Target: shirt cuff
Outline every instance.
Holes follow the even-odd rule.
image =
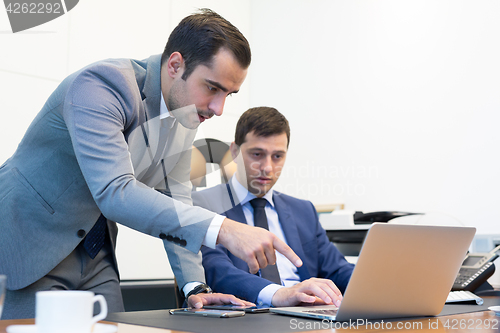
[[[274,295],[279,289],[285,287],[277,284],[269,284],[269,285],[263,288],[260,292],[257,299],[258,304],[256,305],[266,307],[271,307],[272,305],[272,299]]]
[[[218,235],[223,222],[224,221],[226,217],[221,215],[216,215],[212,220],[206,234],[202,244],[203,245],[213,249],[215,249],[217,242]]]
[[[199,285],[204,284],[201,282],[188,282],[190,283],[186,283],[182,289],[185,297],[189,292],[193,290],[193,289]]]

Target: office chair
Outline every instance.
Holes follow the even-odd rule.
[[[207,169],[213,172],[220,170],[221,179],[221,183],[227,183],[228,181],[236,171],[236,165],[232,159],[231,153],[229,149],[230,145],[217,139],[208,138],[196,140],[193,144],[193,148],[191,158],[191,171],[190,176],[194,191],[197,187],[207,187],[206,181]]]
[[[182,292],[180,291],[176,280],[174,276],[174,282],[175,296],[176,306],[177,308],[181,308],[184,307],[185,298]]]

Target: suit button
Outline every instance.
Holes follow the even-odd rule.
[[[183,239],[181,239],[179,243],[179,245],[185,247],[187,245],[187,241]]]
[[[174,239],[175,238],[171,235],[168,235],[166,238],[167,241],[173,241]]]
[[[79,238],[83,238],[86,234],[85,230],[81,229],[77,231],[77,235]]]
[[[167,237],[164,233],[160,233],[159,236],[161,239],[166,239]]]
[[[180,239],[177,237],[173,237],[173,241],[174,243],[179,244],[180,243]]]

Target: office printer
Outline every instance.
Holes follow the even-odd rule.
[[[413,215],[422,215],[422,213],[415,213],[392,211],[384,211],[364,213],[360,211],[340,210],[336,210],[330,213],[319,213],[319,220],[322,226],[325,230],[330,241],[335,244],[341,253],[346,256],[358,256],[363,242],[370,225],[375,222],[387,222],[395,218]]]

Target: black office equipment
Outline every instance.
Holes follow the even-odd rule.
[[[356,256],[358,255],[369,228],[372,223],[379,222],[387,222],[395,218],[413,215],[423,215],[423,213],[416,213],[393,211],[381,211],[364,213],[360,211],[356,211],[353,215],[353,223],[351,227],[344,225],[340,227],[329,228],[325,228],[328,237],[331,242],[334,243],[341,253],[346,256]]]
[[[422,213],[411,213],[407,212],[389,211],[381,211],[375,212],[365,213],[358,211],[356,211],[353,217],[354,221],[354,224],[370,224],[376,222],[387,222],[392,219],[399,217],[407,216],[412,215],[422,215]]]
[[[474,291],[484,283],[495,273],[495,266],[493,262],[498,258],[500,251],[500,246],[498,246],[489,253],[468,253],[459,272],[452,288],[452,290],[461,290]]]

